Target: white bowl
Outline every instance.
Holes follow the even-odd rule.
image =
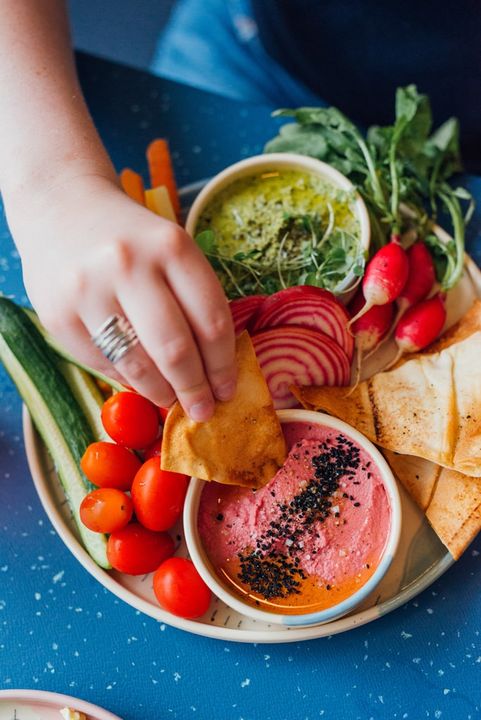
[[[390,468],[382,455],[368,439],[347,423],[325,414],[306,410],[290,409],[277,411],[281,423],[298,422],[326,426],[340,432],[353,440],[370,455],[379,472],[385,487],[391,513],[391,522],[385,546],[378,566],[372,575],[360,589],[341,602],[324,610],[305,614],[294,614],[284,615],[270,612],[251,606],[221,582],[211,565],[199,536],[197,518],[201,495],[205,482],[192,477],[185,501],[183,521],[185,539],[190,556],[200,575],[215,595],[236,611],[257,620],[290,626],[306,626],[320,624],[334,620],[350,612],[370,594],[385,575],[394,557],[399,542],[401,527],[401,503],[396,481]]]
[[[367,258],[370,242],[370,225],[368,212],[363,200],[348,178],[330,165],[314,158],[294,153],[273,153],[254,156],[240,161],[226,168],[211,179],[203,188],[196,198],[187,215],[185,229],[191,236],[195,238],[197,222],[204,209],[214,196],[236,180],[257,174],[266,170],[281,169],[305,171],[316,175],[326,180],[339,189],[353,194],[355,198],[354,208],[360,227],[360,245]],[[360,280],[353,272],[349,272],[344,280],[338,287],[336,294],[341,294],[350,292]]]

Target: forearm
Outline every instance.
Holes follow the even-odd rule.
[[[56,0],[4,0],[0,4],[0,96],[2,100],[0,110],[0,189],[7,206],[15,206],[26,190],[32,191],[41,187],[44,194],[54,191],[56,186],[82,175],[101,175],[114,178],[114,172],[87,110],[77,79],[70,44],[68,22],[64,2]]]

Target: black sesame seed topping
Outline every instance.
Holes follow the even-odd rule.
[[[288,503],[277,503],[278,516],[269,522],[269,529],[255,541],[255,550],[238,554],[240,565],[239,579],[251,589],[266,599],[285,598],[292,594],[300,594],[299,585],[306,576],[300,567],[300,557],[304,544],[303,537],[307,535],[321,537],[314,530],[315,523],[322,523],[331,515],[340,518],[340,511],[332,512],[332,496],[339,488],[339,483],[342,477],[353,478],[360,465],[360,449],[351,441],[341,434],[336,437],[336,443],[323,442],[318,444],[319,454],[310,458],[312,476]],[[353,496],[343,493],[343,497],[354,500]],[[296,443],[295,448],[301,447],[301,443]],[[293,459],[300,459],[296,452]],[[305,455],[311,455],[306,449]],[[357,506],[361,503],[353,503]]]

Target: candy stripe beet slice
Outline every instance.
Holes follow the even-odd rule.
[[[251,327],[253,333],[282,325],[292,325],[319,330],[335,340],[351,361],[353,356],[354,340],[347,327],[350,317],[345,307],[335,297],[330,291],[311,286],[297,286],[282,290],[266,298],[258,310]]]
[[[289,389],[289,385],[320,385],[339,386],[348,384],[350,379],[350,363],[346,354],[332,338],[317,330],[293,326],[282,326],[259,332],[253,336],[252,340],[260,366],[265,377],[277,409],[293,407],[298,404]]]
[[[248,329],[252,322],[256,318],[257,313],[267,296],[263,295],[252,295],[232,300],[229,304],[234,324],[235,334],[239,335],[243,330]]]

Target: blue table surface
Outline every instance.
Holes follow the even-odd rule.
[[[474,541],[461,560],[427,591],[392,614],[343,635],[292,645],[248,645],[228,644],[184,633],[147,618],[106,591],[78,564],[55,533],[36,496],[25,458],[21,424],[21,402],[12,383],[0,368],[0,687],[51,690],[74,695],[106,707],[127,720],[156,720],[167,718],[206,720],[287,720],[397,718],[473,719],[479,717],[481,666],[481,537]],[[145,174],[144,148],[153,137],[161,135],[170,138],[179,184],[185,184],[212,174],[239,158],[257,153],[275,129],[267,107],[246,106],[87,56],[79,56],[79,72],[92,114],[117,168],[132,166]],[[20,262],[2,216],[0,220],[0,291],[25,302]]]

